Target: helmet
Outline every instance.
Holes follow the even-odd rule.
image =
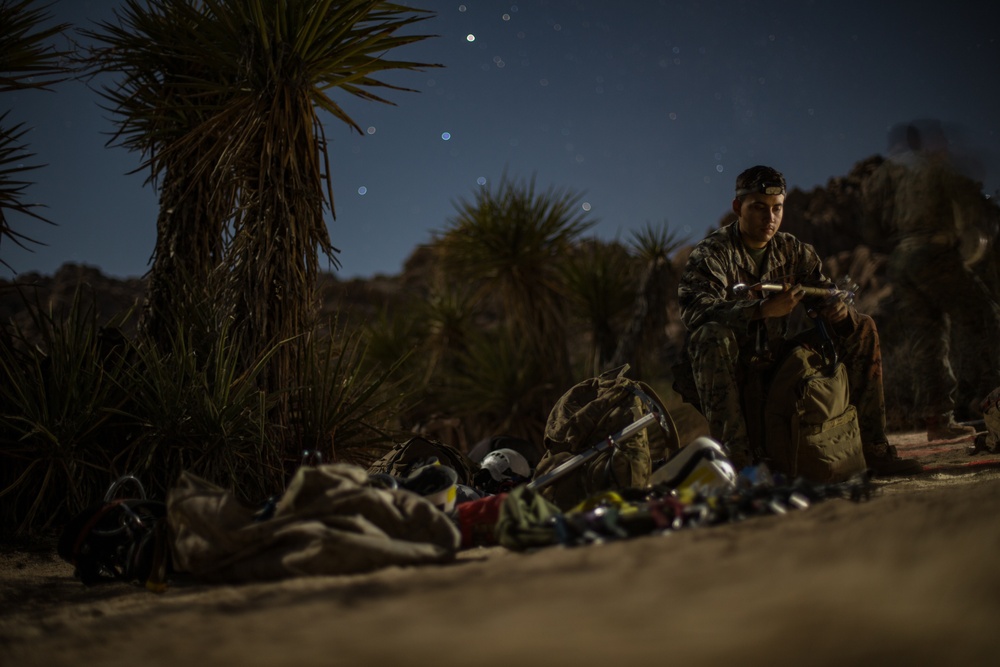
[[[481,470],[487,470],[494,481],[499,482],[513,478],[515,475],[526,479],[531,476],[531,469],[525,457],[515,450],[508,448],[500,448],[488,453],[480,463]]]
[[[679,491],[689,489],[693,491],[706,493],[731,491],[734,487],[737,475],[722,446],[716,441],[703,435],[682,448],[652,474],[649,481],[651,485],[664,484],[668,487]]]
[[[531,468],[524,456],[515,450],[508,448],[501,448],[490,452],[484,457],[480,464],[480,468],[474,475],[473,482],[476,488],[488,494],[494,494],[499,493],[531,478]]]

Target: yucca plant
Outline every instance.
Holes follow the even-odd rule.
[[[5,237],[22,248],[27,248],[36,241],[31,237],[16,231],[9,222],[8,217],[10,213],[20,214],[48,224],[53,223],[37,211],[37,205],[24,202],[24,193],[32,183],[20,177],[29,170],[40,168],[40,165],[24,164],[34,156],[21,141],[26,131],[21,123],[8,127],[4,124],[9,114],[5,113],[0,116],[0,245]],[[10,270],[11,266],[0,258],[0,262]]]
[[[39,27],[51,17],[43,8],[34,8],[32,0],[0,0],[0,93],[30,89],[47,90],[71,71],[66,58],[69,53],[55,49],[50,42],[68,28],[68,23],[46,28]],[[40,167],[24,163],[33,156],[21,140],[26,131],[20,123],[10,127],[5,126],[8,111],[0,114],[0,247],[5,238],[24,248],[37,242],[32,238],[13,229],[8,213],[14,213],[47,223],[52,223],[37,211],[38,206],[24,201],[24,193],[31,183],[21,179],[24,173]],[[0,258],[0,264],[11,267]]]
[[[433,375],[441,370],[445,372],[453,366],[454,356],[465,350],[470,336],[477,328],[489,325],[490,316],[478,311],[474,295],[464,284],[454,283],[440,277],[425,299],[415,303],[412,315],[422,323],[425,334],[421,351],[425,364],[424,385],[429,384]]]
[[[410,399],[402,369],[408,355],[404,352],[385,363],[373,363],[368,357],[369,341],[360,331],[349,331],[334,319],[324,328],[325,334],[315,333],[296,342],[302,347],[298,356],[303,362],[290,396],[294,417],[292,425],[298,449],[294,451],[311,451],[320,453],[324,460],[342,461],[363,465],[371,463],[394,435],[399,411],[405,410]]]
[[[222,251],[232,279],[229,297],[250,359],[275,343],[305,333],[315,313],[315,293],[320,254],[337,266],[336,252],[324,222],[324,210],[334,211],[326,138],[320,114],[328,114],[361,133],[360,128],[329,95],[334,89],[369,100],[384,102],[372,89],[406,90],[375,78],[392,69],[415,70],[433,66],[385,58],[388,52],[428,37],[401,32],[432,15],[403,5],[373,0],[152,0],[144,4],[129,0],[118,25],[108,24],[89,35],[101,45],[92,59],[99,71],[124,73],[120,86],[109,95],[128,146],[146,153],[146,164],[155,175],[168,167],[189,175],[163,203],[157,252],[199,253],[219,245],[195,243],[173,226],[216,235],[222,230],[233,232]],[[273,356],[265,377],[270,388],[287,387],[295,367],[297,346],[283,346]],[[212,216],[201,223],[166,210],[176,203],[172,195],[214,197],[215,191],[234,208],[222,219],[222,200],[189,211],[192,216]]]
[[[606,367],[613,368],[628,362],[638,374],[643,374],[643,362],[661,356],[672,356],[672,343],[665,334],[665,327],[669,318],[669,308],[676,305],[676,292],[678,281],[671,259],[672,255],[689,241],[670,230],[668,223],[664,222],[658,226],[648,224],[632,234],[631,246],[639,265],[639,274],[630,322],[619,338],[618,346]]]
[[[147,344],[137,346],[135,360],[122,386],[129,390],[130,400],[120,414],[131,426],[133,437],[116,462],[117,466],[149,481],[152,489],[163,498],[182,470],[186,470],[233,490],[246,501],[258,501],[282,490],[284,481],[284,468],[280,450],[282,434],[275,431],[268,418],[276,400],[261,388],[258,380],[275,348],[264,352],[254,363],[245,368],[242,357],[243,344],[229,319],[220,321],[210,340],[202,335],[197,342],[188,330],[180,330],[170,337],[171,349],[164,352],[161,345]]]
[[[465,349],[458,354],[455,367],[437,377],[442,404],[449,414],[460,418],[471,441],[499,434],[508,434],[540,444],[549,411],[557,398],[567,388],[554,385],[544,359],[537,356],[514,327],[504,326],[488,331],[478,332],[471,336]]]
[[[424,323],[409,306],[401,309],[381,308],[374,320],[363,323],[361,330],[367,346],[366,363],[374,365],[391,365],[402,363],[401,374],[410,378],[411,382],[424,376],[426,365],[426,355],[417,352],[423,347],[427,329]]]
[[[123,381],[127,374],[127,341],[109,334],[131,316],[130,310],[103,327],[99,324],[93,302],[78,288],[66,314],[59,316],[28,300],[31,331],[11,323],[8,335],[0,338],[0,432],[0,494],[3,526],[19,533],[35,533],[71,516],[102,497],[110,483],[122,472],[113,463],[126,442],[125,425],[116,417],[129,398]]]
[[[519,183],[509,180],[505,175],[495,189],[480,188],[471,201],[462,200],[457,205],[458,213],[437,240],[442,269],[449,283],[470,285],[478,311],[491,314],[515,329],[532,353],[546,360],[550,378],[557,383],[568,382],[571,374],[567,348],[565,289],[560,268],[576,240],[593,224],[580,206],[581,195],[569,190],[551,189],[544,193],[536,193],[534,181]]]
[[[205,120],[205,109],[219,102],[201,96],[196,104],[190,101],[192,92],[184,90],[184,83],[206,69],[209,65],[189,56],[189,46],[197,37],[193,29],[202,13],[194,2],[153,0],[149,3],[127,0],[115,13],[118,21],[101,23],[101,31],[82,30],[83,35],[95,41],[95,45],[84,59],[91,72],[114,73],[115,83],[98,89],[108,109],[118,115],[117,130],[108,143],[122,145],[141,154],[149,174],[147,182],[159,186],[160,208],[157,223],[157,234],[142,324],[146,333],[168,350],[170,342],[157,337],[173,332],[181,303],[198,296],[202,282],[222,259],[225,226],[232,213],[234,192],[231,184],[217,177],[212,183],[199,171],[194,149],[179,157],[169,157],[164,148],[182,140]]]
[[[570,312],[584,323],[588,332],[590,352],[587,356],[584,374],[597,375],[605,369],[617,348],[625,314],[630,312],[635,295],[636,275],[636,263],[624,246],[616,242],[605,242],[589,238],[578,244],[569,255],[562,271],[569,299]]]

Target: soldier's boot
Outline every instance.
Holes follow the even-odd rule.
[[[912,475],[922,471],[922,466],[916,460],[900,458],[895,447],[886,442],[880,442],[863,446],[863,450],[866,466],[877,476]]]
[[[941,415],[931,417],[926,420],[927,428],[927,441],[948,440],[957,439],[974,435],[976,431],[974,427],[956,422],[952,412],[948,412]]]

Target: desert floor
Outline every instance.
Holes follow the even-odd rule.
[[[114,583],[85,588],[52,550],[0,551],[0,666],[122,665],[150,667],[188,665],[727,665],[1000,665],[1000,466],[962,464],[983,462],[983,455],[969,456],[964,442],[929,446],[920,433],[893,436],[902,453],[946,470],[877,481],[875,495],[867,501],[826,500],[803,511],[584,547],[554,547],[522,554],[495,547],[465,550],[452,565],[390,569],[359,576],[328,576],[234,586],[181,583],[158,595],[132,585]]]

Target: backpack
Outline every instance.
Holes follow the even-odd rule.
[[[764,410],[764,454],[770,468],[791,478],[801,477],[815,483],[841,482],[866,469],[856,409],[850,402],[850,392],[846,367],[840,362],[828,360],[819,352],[803,344],[794,347],[776,367],[769,382]]]
[[[600,443],[607,437],[620,431],[641,417],[655,410],[661,417],[661,427],[652,427],[616,444],[542,489],[541,495],[562,509],[568,509],[596,493],[608,490],[646,486],[654,458],[661,458],[669,451],[679,449],[676,429],[666,409],[649,385],[625,377],[630,366],[624,365],[575,385],[562,395],[551,410],[546,423],[543,442],[545,451],[534,472],[535,480],[574,456]]]
[[[457,473],[457,484],[470,485],[472,476],[470,463],[465,455],[453,446],[420,436],[416,436],[404,442],[396,444],[379,459],[369,466],[367,471],[370,475],[387,474],[398,479],[404,479],[416,464],[423,465],[435,457],[441,465],[451,468]]]

